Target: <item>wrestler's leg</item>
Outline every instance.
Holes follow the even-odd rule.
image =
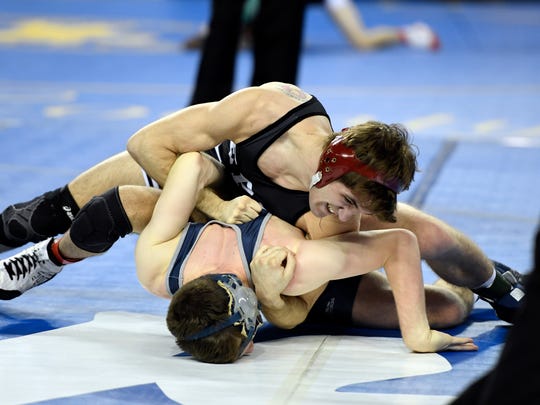
[[[389,283],[383,273],[373,272],[363,276],[361,283],[359,284],[352,311],[353,325],[364,327],[385,328],[400,328],[395,303]],[[425,285],[426,301],[426,312],[431,328],[443,328],[452,327],[462,323],[471,312],[474,301],[473,294],[468,288],[456,287],[439,279],[434,285]]]
[[[107,238],[116,234],[122,237],[130,233],[140,233],[149,222],[156,202],[161,192],[159,189],[141,186],[124,185],[118,187],[118,200],[114,203],[97,201],[103,196],[95,197],[81,209],[70,228],[58,241],[60,254],[65,257],[73,259],[82,259],[102,253],[110,248],[110,245],[104,249],[92,249],[86,247],[91,245],[88,240],[93,238],[93,245],[113,244],[117,239],[107,243]],[[112,189],[105,194],[112,193]],[[107,220],[102,219],[107,216]]]
[[[374,216],[362,217],[361,230],[400,228],[405,228],[415,233],[419,244],[421,255],[439,276],[454,284],[473,288],[480,285],[488,279],[492,272],[492,266],[490,260],[485,256],[477,245],[463,234],[440,220],[408,205],[399,203],[396,215],[397,223],[387,223],[377,220]]]
[[[160,190],[142,186],[122,186],[113,188],[98,196],[92,198],[88,203],[84,205],[76,216],[69,230],[58,240],[51,238],[42,241],[9,258],[0,261],[0,299],[7,300],[15,298],[26,291],[51,279],[62,270],[64,265],[106,252],[118,239],[132,232],[141,232],[151,218],[154,206],[160,194]]]
[[[362,217],[361,230],[375,229],[404,228],[413,232],[417,237],[422,257],[441,278],[453,284],[470,288],[494,307],[501,319],[512,322],[517,312],[523,292],[521,275],[501,264],[490,260],[472,240],[456,229],[436,218],[408,205],[400,203],[398,206],[396,223],[384,223],[371,216]]]
[[[450,405],[463,405],[476,404],[480,405],[517,403],[522,404],[529,404],[538,403],[540,398],[540,390],[536,385],[536,373],[531,373],[531,370],[538,370],[540,366],[539,348],[535,332],[540,312],[540,227],[536,234],[534,253],[534,259],[535,267],[526,284],[527,296],[516,323],[510,330],[507,336],[505,345],[497,363],[489,372],[475,382],[459,395]],[[511,391],[507,387],[512,387]]]
[[[145,185],[145,180],[140,168],[127,152],[123,152],[96,165],[82,173],[68,184],[60,188],[45,193],[29,201],[12,205],[6,208],[0,215],[0,253],[30,242],[37,242],[64,232],[68,229],[73,219],[81,207],[89,201],[93,196],[101,194],[113,187],[124,184]]]
[[[143,173],[140,166],[135,162],[128,152],[124,151],[105,160],[95,165],[79,175],[67,185],[76,203],[81,207],[89,201],[93,196],[98,195],[114,187],[122,185],[146,185]]]

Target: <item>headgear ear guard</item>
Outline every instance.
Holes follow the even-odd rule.
[[[216,281],[218,285],[226,291],[229,298],[228,312],[229,318],[208,326],[200,331],[183,338],[186,341],[192,341],[204,338],[220,331],[232,325],[238,326],[242,326],[242,334],[245,338],[239,348],[238,357],[240,357],[249,343],[252,341],[258,328],[262,325],[262,318],[260,314],[258,301],[255,292],[250,288],[243,286],[241,281],[235,274],[215,274],[207,276],[212,280]]]
[[[334,138],[330,144],[322,154],[319,163],[317,171],[312,178],[311,185],[316,187],[321,188],[336,180],[349,172],[355,172],[368,179],[376,182],[388,188],[397,194],[405,188],[399,179],[385,179],[382,173],[378,172],[373,168],[366,164],[356,157],[355,151],[344,144],[344,138],[339,135]]]

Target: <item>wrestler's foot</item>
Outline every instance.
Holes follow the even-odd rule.
[[[491,260],[497,272],[510,282],[513,283],[517,282],[523,286],[525,286],[528,276],[529,275],[524,275],[517,271],[497,261]]]
[[[0,253],[22,246],[30,242],[39,242],[49,237],[63,233],[68,229],[75,214],[73,204],[66,203],[63,194],[63,189],[58,189],[48,192],[29,201],[12,205],[6,208],[0,215]]]
[[[45,203],[45,196],[39,196],[30,201],[25,202],[12,205],[6,208],[0,216],[0,252],[4,252],[24,245],[29,242],[38,242],[47,238],[47,235],[43,235],[36,231],[32,225],[32,219],[37,208]]]
[[[401,33],[401,37],[403,42],[412,47],[426,50],[437,51],[440,47],[440,41],[438,36],[427,24],[420,22],[404,27]]]
[[[494,297],[485,289],[479,289],[473,290],[481,299],[489,303],[494,309],[497,315],[500,319],[510,323],[514,323],[518,312],[521,306],[521,302],[525,295],[524,283],[527,277],[499,262],[493,261],[494,267],[499,277],[499,281],[506,284],[506,292],[498,297]]]
[[[49,256],[48,247],[54,239],[50,238],[32,246],[13,256],[0,261],[0,300],[9,300],[17,297],[26,291],[48,281],[61,271],[63,266],[59,266],[52,262]]]

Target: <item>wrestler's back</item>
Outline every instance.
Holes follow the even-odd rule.
[[[243,282],[247,282],[247,278],[244,270],[237,240],[236,233],[232,228],[222,226],[218,224],[209,224],[202,232],[185,264],[183,275],[183,282],[184,284],[196,278],[207,274],[228,273],[236,274]]]

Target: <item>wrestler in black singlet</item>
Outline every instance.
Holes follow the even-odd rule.
[[[283,188],[264,175],[257,165],[257,161],[264,151],[277,139],[298,122],[312,116],[322,115],[330,119],[325,109],[314,95],[310,100],[296,107],[275,122],[249,138],[237,144],[230,141],[225,141],[213,149],[207,152],[222,163],[237,185],[241,188],[243,193],[248,195],[262,204],[267,211],[295,226],[298,219],[309,210],[309,200],[307,192]],[[350,279],[331,281],[310,312],[307,321],[319,323],[324,322],[350,324],[352,317],[352,308],[361,276]]]
[[[311,116],[322,115],[329,119],[323,105],[313,96],[310,100],[296,107],[275,122],[249,138],[237,144],[230,141],[225,141],[212,150],[207,152],[224,164],[226,168],[232,176],[236,184],[240,186],[245,194],[262,203],[268,211],[289,223],[294,225],[301,216],[309,211],[309,201],[307,192],[283,188],[264,175],[258,167],[257,162],[262,153],[278,138],[297,123]]]

